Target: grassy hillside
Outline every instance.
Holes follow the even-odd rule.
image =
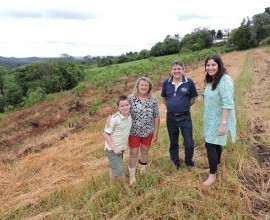
[[[270,154],[269,145],[269,114],[269,88],[270,48],[259,48],[253,50],[223,54],[222,58],[228,71],[235,81],[235,97],[237,109],[237,121],[238,137],[236,143],[229,143],[224,152],[217,183],[210,188],[203,187],[202,183],[207,177],[207,160],[202,131],[203,98],[199,97],[192,110],[195,146],[195,160],[198,167],[190,172],[185,166],[177,172],[169,159],[168,146],[169,142],[165,124],[165,110],[160,99],[160,88],[162,80],[168,75],[170,62],[175,59],[183,59],[187,65],[187,76],[193,78],[201,96],[204,87],[203,82],[204,73],[203,62],[204,56],[215,51],[204,51],[198,54],[169,56],[108,67],[87,70],[87,81],[82,83],[71,92],[66,92],[52,96],[44,102],[27,109],[7,115],[3,115],[0,124],[0,147],[1,151],[0,176],[0,219],[265,219],[270,212],[269,159]],[[149,168],[146,174],[138,177],[138,184],[128,192],[119,186],[111,187],[109,184],[108,163],[103,150],[103,139],[101,134],[106,116],[115,111],[114,98],[118,95],[131,93],[136,77],[146,74],[153,79],[156,95],[160,101],[161,125],[159,132],[159,141],[151,147]],[[265,91],[257,100],[259,91]],[[183,159],[183,147],[179,154]],[[128,151],[126,154],[125,162],[127,162]]]

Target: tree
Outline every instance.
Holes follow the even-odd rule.
[[[143,59],[150,57],[150,51],[145,49],[143,51],[142,49],[139,53],[139,56]]]
[[[217,40],[218,39],[222,39],[223,38],[223,34],[221,30],[218,30],[217,34],[216,35]]]
[[[171,39],[171,36],[169,35],[167,35],[164,40],[164,42]]]
[[[240,50],[244,50],[252,47],[253,46],[251,38],[250,27],[246,25],[241,25],[240,27],[232,31],[230,38],[230,42],[234,44],[235,47]]]
[[[3,92],[4,88],[4,75],[5,73],[3,69],[1,67],[0,70],[0,93],[3,94],[4,94],[4,90]]]
[[[180,35],[179,34],[175,34],[173,38],[173,39],[180,40]]]
[[[216,31],[214,29],[210,31],[214,40],[215,36],[216,38]]]
[[[210,48],[213,40],[211,31],[210,31],[206,28],[197,28],[190,34],[185,35],[181,41],[181,52],[184,48],[184,50],[188,50],[195,51],[200,50],[206,48]]]
[[[264,39],[270,36],[270,14],[268,13],[263,13],[255,15],[254,14],[252,21],[252,26],[251,30],[252,38],[254,39],[256,46]]]
[[[26,96],[30,90],[35,92],[37,88],[41,88],[47,93],[45,94],[58,92],[62,90],[68,90],[76,86],[83,77],[83,73],[80,66],[69,60],[60,59],[56,61],[50,61],[37,63],[33,63],[16,69],[15,74],[15,81],[20,87],[23,92],[23,95]]]
[[[165,55],[165,44],[161,43],[163,42],[159,42],[153,46],[150,51],[150,55],[153,56],[161,56]]]
[[[62,53],[64,54],[61,54],[61,58],[64,59],[70,60],[74,60],[74,57],[66,53]]]
[[[159,42],[152,47],[150,51],[150,55],[155,56],[161,56],[166,55],[179,53],[181,46],[181,42],[178,40],[170,37],[170,35],[167,35],[164,41],[165,42]]]

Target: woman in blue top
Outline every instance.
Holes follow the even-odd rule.
[[[217,55],[211,55],[206,58],[205,63],[205,69],[206,73],[205,78],[206,87],[204,93],[204,130],[205,144],[207,151],[208,160],[210,169],[210,173],[208,179],[203,183],[205,186],[209,186],[215,182],[216,178],[217,166],[220,162],[221,155],[222,151],[222,146],[226,145],[227,136],[230,131],[233,142],[235,141],[236,133],[236,122],[234,100],[234,90],[233,81],[231,77],[227,74],[226,69],[223,64],[222,59]]]

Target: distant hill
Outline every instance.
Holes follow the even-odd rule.
[[[11,57],[6,57],[0,56],[0,65],[7,64],[20,65],[28,64],[34,62],[40,62],[49,60],[54,59],[58,59],[61,57],[27,57],[23,58]],[[84,57],[82,56],[75,56],[77,57],[73,57],[73,59],[78,60],[83,60]]]
[[[0,56],[0,64],[27,64],[32,62],[36,62],[45,61],[49,59],[53,59],[52,58],[48,58],[32,57],[21,58],[13,57],[4,57]]]

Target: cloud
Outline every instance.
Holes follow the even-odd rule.
[[[41,18],[55,19],[74,20],[88,20],[93,19],[97,16],[95,16],[93,14],[76,11],[72,10],[68,11],[64,10],[46,10],[40,11],[20,10],[8,10],[1,13],[0,14],[1,15],[5,17],[17,19],[22,19]]]
[[[178,15],[177,18],[179,21],[188,20],[195,19],[199,19],[206,20],[204,19],[209,19],[212,17],[206,16],[195,14],[185,14],[183,15]]]

